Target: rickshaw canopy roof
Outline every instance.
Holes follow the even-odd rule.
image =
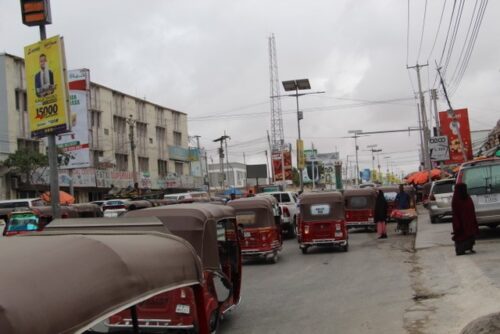
[[[60,234],[48,232],[5,238],[0,243],[0,265],[5,269],[0,272],[0,333],[81,333],[115,313],[147,299],[157,294],[184,286],[199,284],[202,280],[201,264],[192,247],[184,240],[176,236],[159,233],[110,233],[89,231],[89,233],[67,234]]]
[[[259,197],[240,198],[242,199],[232,200],[227,205],[235,209],[237,214],[243,212],[253,212],[255,215],[255,224],[247,226],[248,228],[261,227],[271,227],[275,225],[274,215],[275,215],[274,205],[277,204],[277,200],[272,196],[257,196]]]
[[[376,190],[373,188],[358,188],[354,189],[348,189],[344,191],[344,197],[359,196],[376,196]]]
[[[166,206],[162,206],[127,212],[123,217],[134,217],[138,218],[157,217],[170,232],[187,240],[194,248],[202,260],[203,265],[205,269],[220,270],[220,264],[217,241],[217,229],[216,222],[224,218],[235,218],[235,214],[234,209],[215,204],[203,203],[193,203],[189,204],[177,204]]]
[[[328,202],[343,202],[343,197],[342,193],[338,192],[319,192],[315,193],[303,193],[300,197],[300,204],[316,204],[318,203],[327,201]]]

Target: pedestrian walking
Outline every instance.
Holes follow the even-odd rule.
[[[394,200],[395,208],[401,210],[409,209],[410,207],[410,198],[409,194],[404,191],[404,187],[401,183],[399,186],[399,191]]]
[[[383,239],[387,238],[386,225],[387,218],[388,204],[386,199],[382,190],[378,190],[377,198],[376,198],[374,214],[374,219],[377,225],[377,232],[379,236],[379,239]]]
[[[474,204],[471,198],[468,194],[466,184],[462,183],[455,184],[455,187],[452,202],[452,215],[453,235],[452,239],[455,243],[455,247],[456,255],[463,255],[467,250],[474,254],[473,245],[474,247],[476,237],[479,231],[476,217]]]

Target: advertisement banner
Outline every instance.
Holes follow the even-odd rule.
[[[89,70],[84,69],[72,70],[68,72],[68,81],[70,101],[70,110],[71,132],[61,134],[56,137],[56,145],[65,153],[59,156],[60,163],[59,166],[60,169],[69,169],[86,167],[90,167],[89,132],[88,120],[89,108],[90,85]]]
[[[51,38],[35,43],[24,48],[28,111],[31,137],[36,138],[42,138],[51,133],[57,134],[66,132],[70,130],[69,118],[68,97],[65,72],[65,65],[63,41],[59,35]]]
[[[276,181],[283,181],[283,170],[285,174],[285,180],[293,180],[291,153],[287,151],[283,151],[281,152],[276,152],[272,154],[272,163],[274,175]]]
[[[461,136],[467,160],[472,160],[472,150],[471,137],[468,116],[468,109],[458,109],[454,111],[455,119],[447,112],[439,112],[440,126],[440,130],[441,134],[448,137],[450,159],[445,162],[446,164],[459,163],[464,162],[463,154],[459,139],[459,135]]]
[[[429,140],[429,152],[431,161],[445,161],[450,159],[449,152],[448,136],[438,136],[436,137],[431,137]]]
[[[304,148],[303,141],[300,139],[296,141],[297,155],[297,168],[300,169],[304,169],[305,167],[305,163]]]

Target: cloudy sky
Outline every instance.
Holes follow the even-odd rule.
[[[189,115],[189,134],[201,136],[202,144],[217,161],[214,139],[226,132],[230,137],[230,160],[242,161],[244,152],[249,163],[265,162],[264,150],[268,149],[266,133],[270,126],[268,36],[275,33],[280,80],[309,78],[313,91],[326,91],[322,94],[301,97],[300,104],[305,116],[301,126],[306,147],[315,146],[321,152],[339,151],[342,158],[353,161],[354,141],[348,137],[348,130],[374,131],[406,128],[418,125],[416,101],[413,94],[417,86],[415,70],[406,70],[406,64],[430,63],[421,71],[423,90],[433,87],[436,73],[435,62],[448,63],[446,79],[450,86],[453,107],[469,107],[471,129],[490,129],[499,117],[500,87],[500,26],[495,20],[495,14],[500,12],[500,1],[489,1],[464,76],[459,80],[460,66],[467,53],[467,31],[471,37],[483,0],[469,1],[457,0],[450,31],[447,38],[454,0],[428,0],[410,0],[408,30],[408,1],[398,0],[273,1],[205,0],[96,1],[51,0],[53,24],[47,27],[48,36],[59,34],[65,37],[68,68],[90,68],[92,81],[185,112]],[[359,139],[361,168],[371,166],[370,152],[362,151],[371,143],[384,150],[380,157],[384,167],[388,161],[395,171],[412,171],[418,167],[419,134],[415,132],[366,136]],[[19,1],[1,0],[0,21],[0,51],[23,56],[23,46],[35,42],[39,37],[37,29],[22,26]],[[285,140],[294,144],[297,135],[297,127],[294,98],[282,98]],[[445,110],[444,100],[439,98],[439,110]],[[455,32],[455,17],[461,17]],[[443,53],[445,41],[448,49]]]

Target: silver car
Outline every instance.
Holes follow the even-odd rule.
[[[441,222],[445,219],[452,219],[452,213],[451,204],[455,182],[455,179],[445,179],[443,180],[438,180],[433,182],[430,190],[428,207],[431,223],[437,223]]]

